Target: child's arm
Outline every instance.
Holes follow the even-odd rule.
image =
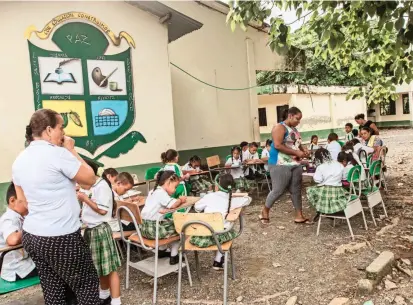
[[[321,170],[319,165],[319,167],[317,167],[315,173],[313,177],[313,180],[317,183],[322,183],[324,179],[323,180],[323,175]]]
[[[204,198],[200,199],[197,203],[196,201],[194,208],[196,212],[203,212],[205,209],[207,205],[207,200],[206,200]]]
[[[108,211],[108,210],[101,209],[99,208],[97,203],[91,200],[86,194],[79,192],[78,195],[78,199],[83,202],[87,204],[92,210],[101,215],[106,215]]]
[[[3,236],[8,246],[15,246],[21,244],[22,240],[22,231],[17,222],[12,220],[13,219],[6,219],[1,225],[0,230],[3,234]]]

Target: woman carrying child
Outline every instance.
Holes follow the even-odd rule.
[[[240,207],[244,205],[248,202],[248,198],[232,198],[232,191],[234,190],[235,184],[233,177],[229,174],[223,174],[219,179],[218,185],[216,185],[216,192],[212,193],[206,195],[197,202],[194,207],[197,212],[212,213],[221,213],[224,221],[224,230],[228,230],[228,232],[217,235],[217,238],[220,244],[230,241],[237,237],[237,234],[234,230],[230,229],[233,224],[225,220],[233,205],[235,207]],[[190,243],[197,246],[197,247],[204,248],[211,246],[216,245],[213,236],[191,236]],[[213,270],[223,270],[224,266],[223,255],[217,250],[213,265]]]
[[[212,189],[212,184],[205,176],[199,175],[191,175],[189,178],[189,182],[191,186],[191,190],[194,192],[198,192],[205,191],[205,192]],[[195,155],[191,157],[187,163],[183,166],[182,171],[184,175],[199,172],[202,170],[200,169],[201,163],[201,158]]]
[[[236,190],[241,190],[248,191],[249,189],[249,182],[245,179],[243,169],[243,160],[241,148],[237,146],[236,146],[231,149],[231,158],[228,159],[225,164],[225,167],[231,168],[231,174],[234,180]]]
[[[310,205],[314,206],[318,213],[331,214],[344,210],[347,205],[347,195],[342,185],[342,181],[344,166],[337,161],[332,159],[329,151],[323,148],[319,148],[315,154],[315,163],[317,167],[313,179],[319,185],[307,188],[307,195]]]
[[[175,230],[173,219],[162,219],[164,215],[172,210],[177,208],[186,202],[186,197],[181,196],[177,199],[172,197],[172,195],[176,194],[176,189],[180,183],[180,179],[174,171],[164,171],[162,170],[157,173],[156,183],[153,190],[149,194],[141,214],[143,222],[141,230],[142,236],[148,239],[155,240],[156,238],[156,229],[157,221],[159,221],[158,239],[165,239],[178,234]],[[159,255],[160,258],[170,256],[170,265],[176,265],[179,261],[178,251],[179,247],[179,242],[175,242],[171,244],[171,251],[170,253],[166,251],[166,247],[160,248]]]
[[[98,273],[100,280],[100,297],[102,304],[121,305],[120,294],[120,282],[117,270],[121,265],[121,263],[112,234],[112,230],[109,223],[116,214],[116,200],[115,202],[111,183],[104,174],[102,178],[97,177],[96,183],[92,186],[90,199],[86,194],[79,192],[78,199],[83,202],[82,215],[82,220],[87,226],[84,234],[84,238],[90,249],[95,267]],[[92,167],[97,175],[96,167]]]

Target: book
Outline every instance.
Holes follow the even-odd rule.
[[[49,73],[46,77],[43,82],[55,82],[59,84],[66,83],[76,83],[76,81],[74,78],[72,73]]]

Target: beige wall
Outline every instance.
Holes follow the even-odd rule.
[[[281,62],[280,57],[272,53],[266,45],[267,34],[251,28],[244,32],[238,28],[233,34],[225,21],[226,15],[208,8],[193,1],[179,1],[175,2],[163,2],[167,5],[204,24],[202,28],[173,42],[169,46],[169,60],[205,82],[221,87],[230,88],[239,88],[248,87],[256,83],[255,73],[256,69],[275,69]],[[255,90],[231,91],[219,90],[205,85],[191,78],[175,68],[171,68],[177,149],[181,150],[229,145],[243,141],[250,141],[259,136],[258,117],[258,102]]]
[[[175,139],[170,70],[167,49],[167,28],[159,24],[157,18],[128,4],[121,2],[39,2],[0,2],[0,24],[2,29],[7,29],[7,34],[4,38],[0,50],[0,66],[3,70],[0,74],[1,93],[0,102],[0,133],[2,157],[0,161],[0,182],[9,181],[11,176],[11,165],[18,153],[23,149],[25,128],[34,109],[32,84],[27,41],[24,37],[25,29],[32,24],[40,31],[53,17],[71,11],[80,11],[91,14],[103,21],[116,33],[124,30],[133,37],[136,43],[136,49],[132,50],[132,58],[136,115],[134,126],[130,129],[140,131],[147,138],[148,144],[138,143],[132,151],[116,159],[103,158],[99,160],[109,166],[117,167],[154,162],[158,162],[160,153],[170,147],[175,147]],[[31,41],[39,47],[51,50],[57,47],[49,40],[39,40],[33,34]],[[124,40],[119,48],[110,45],[107,53],[118,53],[126,48],[127,44]],[[97,155],[111,144],[107,144],[96,152]]]
[[[370,117],[373,121],[378,122],[399,121],[410,121],[412,116],[411,114],[403,114],[403,113],[402,93],[400,93],[397,100],[396,101],[396,115],[380,115],[380,104],[372,105],[368,108],[377,110],[375,112],[376,116],[374,117]],[[410,94],[407,92],[403,93],[406,94]],[[412,112],[412,108],[410,108],[411,113]]]
[[[277,119],[276,106],[287,104],[298,107],[303,113],[303,118],[298,129],[303,132],[307,131],[343,128],[346,123],[349,122],[355,125],[354,117],[356,114],[365,112],[365,104],[364,100],[346,100],[346,93],[326,94],[319,94],[315,93],[309,94],[300,94],[293,93],[289,94],[258,95],[259,107],[266,107],[267,111],[267,127],[261,127],[261,133],[270,133],[273,125],[275,124]],[[333,92],[336,91],[333,86],[330,90]]]

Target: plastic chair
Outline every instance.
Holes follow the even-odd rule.
[[[380,186],[381,180],[380,178],[382,174],[382,164],[381,160],[375,160],[371,165],[369,169],[369,173],[367,182],[368,184],[367,188],[363,189],[361,192],[367,199],[368,207],[365,207],[365,209],[369,209],[373,220],[374,225],[377,226],[373,211],[373,207],[381,203],[384,211],[385,216],[388,217],[385,205],[382,196],[380,192]]]
[[[233,156],[231,155],[227,155],[226,157],[226,161],[227,161]]]
[[[208,170],[210,174],[211,181],[213,181],[212,172],[213,171],[215,167],[219,167],[221,163],[220,159],[218,155],[213,155],[215,156],[208,157],[206,158],[207,162]]]
[[[342,141],[338,140],[337,142],[339,143],[341,147],[343,147],[345,143]]]
[[[259,147],[257,150],[259,157],[260,159],[262,154],[263,148]]]
[[[149,195],[151,180],[153,180],[157,172],[159,172],[161,169],[161,167],[154,167],[147,169],[145,173],[145,177],[144,177],[146,181],[147,187],[147,192]]]
[[[230,258],[232,270],[232,279],[235,279],[234,253],[232,248],[233,240],[232,240],[221,245],[218,240],[217,235],[223,233],[227,232],[233,228],[233,225],[224,231],[224,221],[221,213],[192,213],[186,214],[176,213],[173,215],[175,227],[178,233],[180,233],[180,241],[181,245],[179,255],[179,265],[182,266],[182,256],[186,257],[185,253],[188,251],[194,251],[195,255],[197,274],[199,279],[199,264],[198,251],[218,251],[224,255],[224,282],[223,305],[227,305],[227,293],[228,285],[227,281],[228,275],[228,253],[230,254]],[[212,236],[216,245],[205,248],[200,248],[190,243],[190,236]],[[232,210],[228,215],[227,220],[230,221],[230,214],[233,213],[240,215],[238,217],[240,225],[239,231],[237,237],[242,233],[244,225],[243,218],[241,212],[242,208]],[[177,305],[181,305],[181,289],[182,275],[181,268],[179,266],[178,271]]]
[[[140,215],[140,210],[137,204],[130,202],[118,201],[117,217],[121,231],[120,231],[122,240],[126,243],[127,247],[126,272],[126,289],[129,289],[129,280],[130,266],[154,278],[153,304],[157,304],[157,279],[162,276],[176,272],[178,268],[186,267],[190,284],[192,287],[192,280],[188,264],[170,265],[169,262],[169,258],[158,259],[158,254],[159,246],[168,245],[179,240],[181,238],[177,235],[166,239],[158,239],[159,229],[159,222],[163,217],[157,220],[156,231],[156,240],[151,240],[147,239],[142,236],[139,225],[142,225],[142,219]],[[132,262],[130,258],[130,250],[132,244],[140,248],[149,251],[154,251],[155,256],[136,262]],[[122,220],[133,222],[137,231],[128,237],[126,230],[124,233],[121,223]],[[186,255],[185,256],[186,262],[188,262]]]
[[[349,219],[357,214],[362,213],[365,229],[368,230],[365,216],[360,198],[361,192],[361,171],[362,169],[360,165],[352,167],[348,174],[348,180],[350,184],[348,201],[347,206],[344,210],[344,214],[339,213],[331,214],[325,214],[321,213],[319,218],[316,235],[318,236],[321,224],[322,217],[333,218],[333,226],[335,226],[335,219],[345,219],[348,225],[352,240],[354,240],[354,236],[352,228]]]
[[[385,163],[388,150],[389,149],[385,146],[382,146],[379,153],[379,160],[381,160],[381,172],[380,181],[380,185],[383,185],[386,195],[388,191],[387,186],[387,181],[386,181],[384,172],[386,167],[386,163]]]

